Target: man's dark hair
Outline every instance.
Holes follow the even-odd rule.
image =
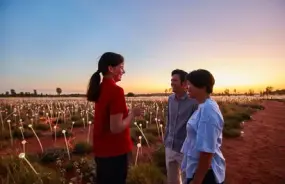
[[[176,69],[172,71],[171,76],[176,75],[178,75],[180,79],[181,83],[183,83],[186,79],[187,72],[183,70],[179,69]]]
[[[186,76],[187,80],[196,87],[198,88],[202,88],[204,87],[206,88],[206,92],[209,94],[213,92],[213,87],[215,83],[215,80],[213,76],[209,71],[203,69],[199,69],[191,72]]]

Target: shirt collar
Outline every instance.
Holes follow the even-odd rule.
[[[188,96],[186,92],[185,91],[184,95],[178,98],[177,97],[174,93],[174,99],[179,100],[184,100],[188,98]]]
[[[109,78],[103,77],[103,81],[102,82],[111,84],[115,84],[115,81],[111,78]]]

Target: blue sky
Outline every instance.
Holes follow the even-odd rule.
[[[168,1],[156,0],[135,1],[62,0],[24,0],[20,1],[12,0],[4,0],[0,5],[0,78],[0,94],[12,88],[18,92],[36,89],[40,92],[55,93],[55,87],[63,88],[63,93],[78,92],[84,93],[90,76],[97,68],[97,62],[100,55],[107,51],[117,52],[123,55],[126,61],[126,74],[120,84],[128,91],[141,92],[159,92],[169,87],[170,73],[174,68],[181,68],[187,71],[199,68],[205,68],[209,70],[216,76],[217,84],[217,89],[234,88],[245,90],[252,88],[258,90],[268,85],[272,85],[278,88],[285,87],[285,77],[284,73],[285,63],[285,18],[285,3],[281,0],[268,1],[264,0],[240,0],[230,1],[226,0],[212,1]]]

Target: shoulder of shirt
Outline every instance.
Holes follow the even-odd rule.
[[[124,95],[124,89],[121,87],[117,85],[114,85],[112,91],[114,93],[123,93]]]
[[[195,104],[197,104],[198,106],[198,104],[197,100],[189,97],[187,97],[187,100],[194,105]]]
[[[168,100],[173,99],[175,98],[175,94],[174,93],[170,95],[169,94]]]
[[[202,109],[201,109],[203,114],[205,114],[206,116],[206,114],[211,116],[215,114],[220,114],[217,111],[219,108],[218,104],[216,103],[217,102],[211,99],[208,99],[203,105]]]

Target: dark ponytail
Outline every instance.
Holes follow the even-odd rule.
[[[100,90],[100,80],[101,82],[100,72],[98,71],[96,72],[91,76],[88,87],[87,92],[87,100],[91,102],[97,102],[98,98],[99,100]]]
[[[124,62],[124,57],[119,54],[111,52],[105,52],[100,58],[98,64],[98,70],[91,76],[88,87],[87,92],[87,100],[91,102],[97,102],[99,98],[100,94],[100,85],[101,79],[100,74],[101,72],[104,77],[109,71],[108,67],[110,66],[114,67]]]

